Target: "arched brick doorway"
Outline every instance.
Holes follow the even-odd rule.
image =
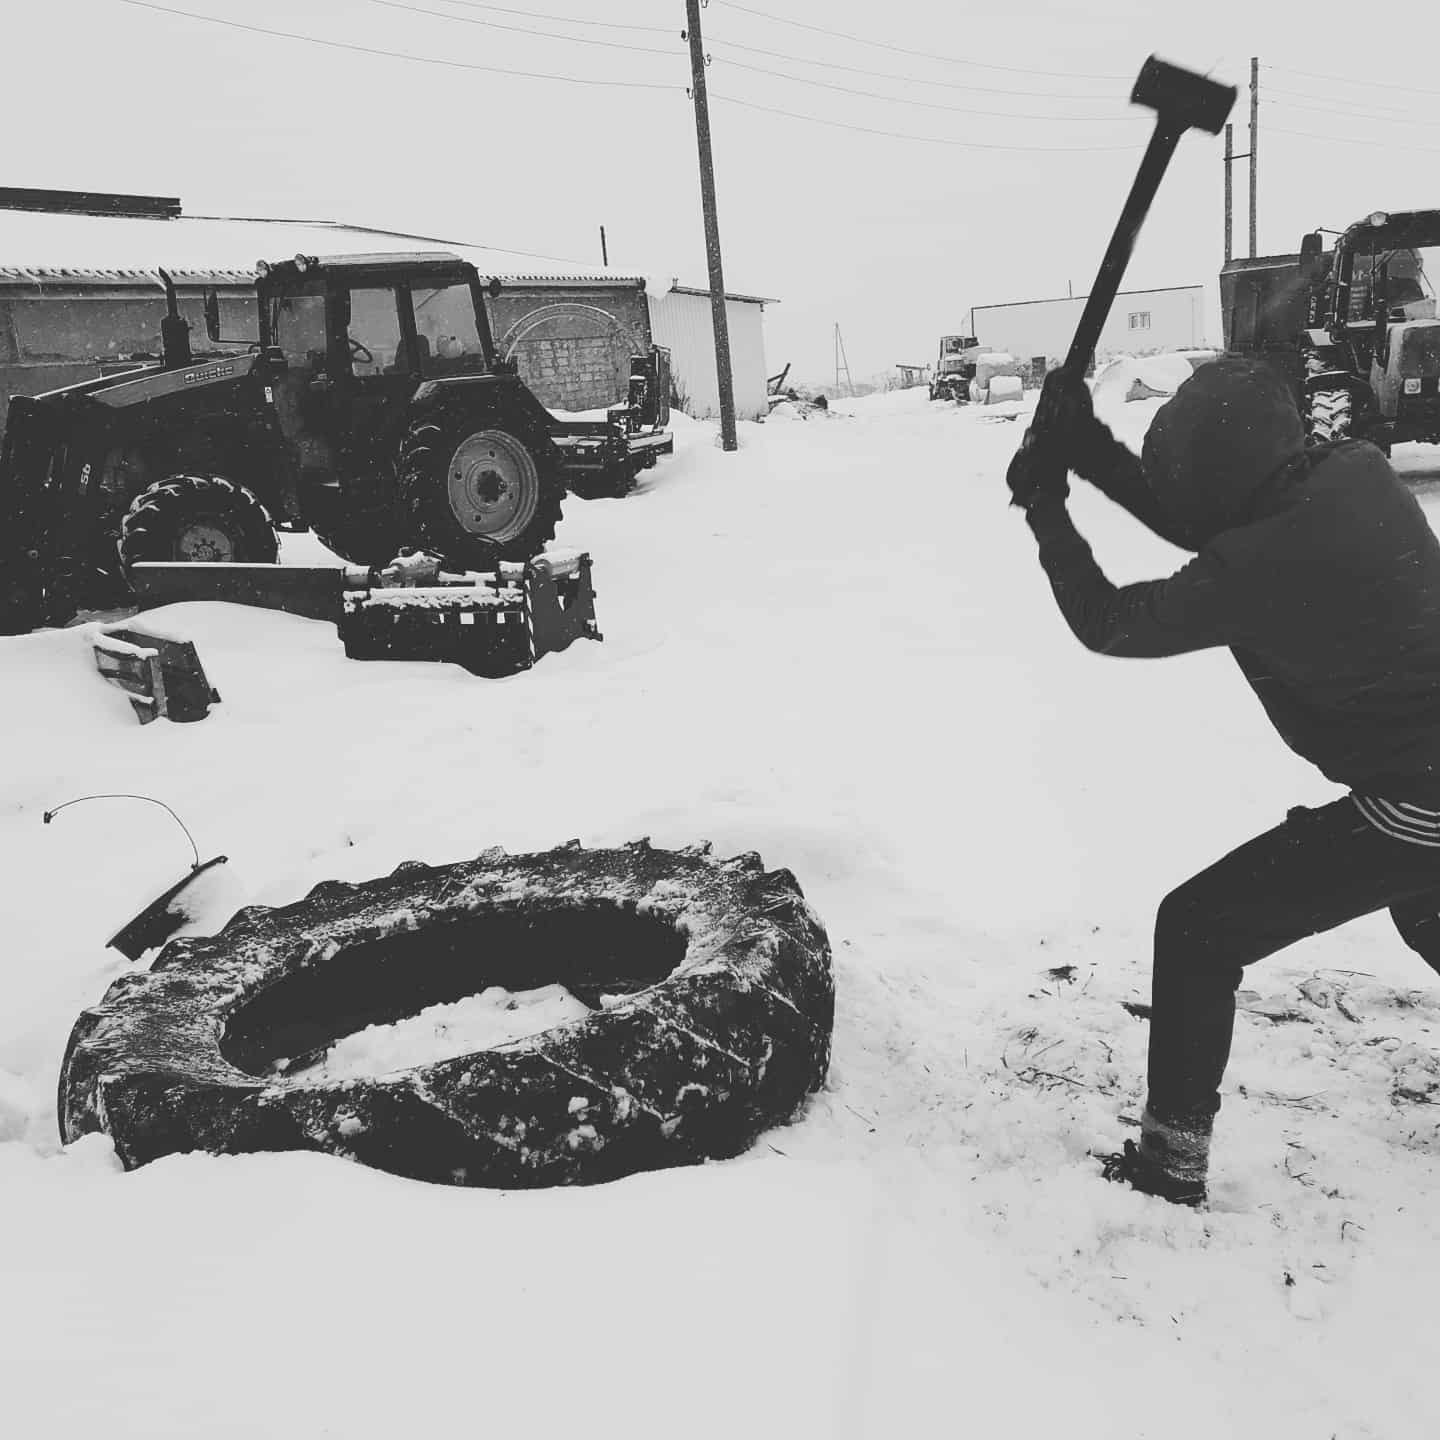
[[[614,315],[599,307],[575,302],[558,302],[540,306],[515,321],[499,340],[498,348],[505,358],[517,361],[520,375],[548,408],[563,410],[601,409],[622,399],[627,389],[631,356],[645,352],[646,343]]]

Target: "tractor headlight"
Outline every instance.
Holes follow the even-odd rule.
[[[1421,389],[1421,380],[1417,377],[1404,378],[1403,387],[1405,394],[1419,394]]]

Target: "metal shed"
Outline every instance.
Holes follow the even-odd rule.
[[[718,417],[719,405],[710,291],[675,284],[665,293],[648,292],[650,323],[655,342],[670,349],[672,370],[686,412],[698,418]],[[763,326],[764,305],[778,303],[771,298],[727,293],[726,306],[737,418],[762,419],[768,411]]]

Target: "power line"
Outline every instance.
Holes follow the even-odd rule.
[[[372,4],[406,12],[425,15],[454,23],[465,23],[497,30],[578,44],[674,58],[677,50],[626,44],[622,42],[563,35],[464,15],[453,15],[398,0],[369,0]]]
[[[1395,147],[1394,142],[1378,139],[1372,140],[1349,136],[1325,135],[1310,132],[1296,131],[1270,125],[1267,129],[1268,134],[1281,134],[1289,136],[1333,143],[1351,144],[1385,149],[1393,151]],[[1420,151],[1430,153],[1440,153],[1440,147],[1408,145],[1407,151]]]
[[[1272,106],[1278,106],[1286,109],[1333,115],[1342,118],[1360,119],[1373,123],[1383,123],[1406,126],[1436,126],[1440,121],[1426,120],[1408,116],[1388,116],[1351,110],[1303,104],[1286,100],[1274,101],[1262,96],[1262,101]]]
[[[673,27],[637,24],[592,19],[574,16],[556,16],[485,3],[481,0],[442,0],[442,3],[461,5],[465,7],[518,16],[529,19],[613,29],[671,35],[675,33]]]
[[[708,42],[712,47],[737,50],[770,58],[879,79],[943,89],[1034,98],[1112,102],[1114,94],[1088,94],[1076,92],[1041,92],[977,85],[969,82],[930,79],[887,71],[879,71],[791,54],[721,39]],[[445,0],[445,3],[461,3],[461,0]]]
[[[1391,90],[1421,95],[1431,98],[1440,98],[1440,91],[1398,85],[1391,82],[1370,81],[1293,69],[1287,67],[1266,65],[1266,69],[1307,78],[1350,85]]]
[[[1368,100],[1357,100],[1353,97],[1338,97],[1327,95],[1316,95],[1309,92],[1298,92],[1267,85],[1265,93],[1266,98],[1277,95],[1302,100],[1327,102],[1338,98],[1342,98],[1342,104],[1349,103],[1352,99],[1356,103],[1369,106],[1371,110],[1379,110],[1400,116],[1408,116],[1414,112],[1401,107],[1384,105]]]
[[[249,33],[288,39],[323,47],[423,64],[523,78],[557,81],[594,87],[679,91],[683,87],[667,83],[608,80],[540,72],[532,72],[439,57],[419,55],[268,28],[156,4],[149,0],[118,0],[122,4],[166,14],[214,24]]]
[[[941,102],[905,98],[785,73],[737,61],[725,61],[731,68],[783,79],[791,82],[862,97],[931,109],[990,118],[1074,122],[1090,122],[1113,123],[1146,118],[1138,115],[1096,116],[1037,115],[1015,112],[1000,112],[946,104]],[[389,0],[375,0],[375,3],[389,3]]]
[[[719,94],[711,91],[710,98],[724,103],[779,116],[854,132],[921,143],[936,144],[966,149],[1016,152],[1079,153],[1125,152],[1136,153],[1143,147],[1136,145],[1089,146],[1067,147],[995,144],[897,132],[846,123],[795,112]]]
[[[1069,79],[1091,79],[1113,81],[1130,80],[1128,76],[1069,71],[1057,72],[1008,66],[937,54],[927,51],[911,49],[771,14],[742,5],[735,0],[716,0],[730,9],[776,23],[783,24],[857,44],[948,64],[958,64],[1009,73]]]

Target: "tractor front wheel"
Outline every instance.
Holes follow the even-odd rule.
[[[541,464],[522,440],[509,431],[479,423],[431,418],[415,422],[402,444],[398,469],[401,501],[409,511],[420,542],[453,563],[484,570],[503,560],[522,561],[535,556],[553,537],[561,512],[564,484],[555,467]]]
[[[258,497],[248,487],[217,475],[173,475],[148,487],[136,497],[122,519],[118,547],[121,566],[126,572],[139,561],[176,561],[196,563],[274,563],[278,554],[278,543],[271,517]]]
[[[1319,444],[1348,439],[1352,436],[1353,414],[1353,397],[1348,389],[1338,388],[1313,391],[1308,398],[1307,416],[1308,444]]]

